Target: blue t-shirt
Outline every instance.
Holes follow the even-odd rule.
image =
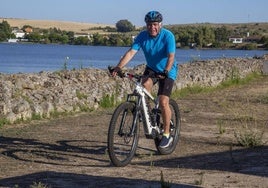
[[[147,65],[150,68],[156,72],[160,73],[163,72],[166,66],[168,58],[168,54],[173,53],[175,54],[176,48],[174,35],[168,30],[162,27],[159,33],[156,37],[151,37],[148,32],[147,30],[140,32],[140,33],[136,38],[131,48],[138,51],[141,47],[143,51],[146,59]],[[169,72],[168,77],[174,80],[176,79],[178,70],[176,61],[174,60],[173,66]]]

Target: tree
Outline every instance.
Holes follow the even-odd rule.
[[[194,39],[196,31],[196,28],[189,26],[185,26],[187,27],[182,27],[178,28],[172,32],[176,33],[175,34],[176,38],[176,42],[180,43],[182,47],[189,46],[190,46],[195,43],[196,43],[195,39]]]
[[[221,26],[223,27],[216,28],[215,31],[215,38],[216,42],[227,42],[228,40],[228,36],[230,36],[230,30],[229,32],[226,26]]]
[[[88,37],[84,36],[80,36],[74,39],[74,44],[77,45],[88,45],[89,44],[89,40]]]
[[[135,30],[135,26],[130,22],[127,20],[121,20],[116,23],[116,27],[118,32],[128,32],[133,31]]]
[[[2,23],[0,23],[0,41],[4,41],[11,37],[12,35],[12,30],[10,26],[7,21],[2,21]]]
[[[209,27],[211,26],[203,25],[205,26],[199,26],[197,31],[199,32],[195,33],[195,40],[198,46],[202,48],[203,47],[207,47],[209,45],[213,45],[211,44],[215,42],[215,34],[213,28]]]
[[[35,32],[33,32],[27,35],[26,36],[25,38],[29,40],[31,42],[37,42],[37,43],[41,42],[42,37],[39,33]]]
[[[104,37],[98,33],[94,34],[93,33],[92,40],[92,44],[97,46],[102,45],[104,44],[103,40],[104,42]]]
[[[268,36],[263,36],[260,41],[260,43],[262,43],[267,50],[268,48]]]

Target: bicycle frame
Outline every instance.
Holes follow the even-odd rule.
[[[155,108],[158,108],[158,98],[154,98],[141,84],[141,81],[134,81],[135,85],[135,88],[133,93],[128,95],[127,100],[127,101],[131,101],[131,97],[133,96],[137,96],[138,97],[136,105],[141,108],[142,115],[144,119],[145,127],[144,125],[146,135],[153,135],[156,133],[160,134],[160,129],[158,126],[154,126],[152,122],[150,117],[150,113],[146,102],[146,95],[149,99],[147,100],[151,100],[154,102],[155,106]],[[136,114],[133,124],[135,126],[138,119],[138,114]],[[132,131],[136,130],[135,129],[135,127],[133,127]],[[140,111],[140,109],[137,110]]]

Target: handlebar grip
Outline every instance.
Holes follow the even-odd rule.
[[[117,70],[117,75],[121,78],[125,77],[125,75],[121,69],[118,71]],[[108,69],[111,75],[115,70],[115,67],[109,66],[108,65]]]

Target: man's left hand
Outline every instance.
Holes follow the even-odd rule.
[[[163,72],[159,74],[159,78],[162,79],[168,78],[168,72],[169,71],[165,70]]]

